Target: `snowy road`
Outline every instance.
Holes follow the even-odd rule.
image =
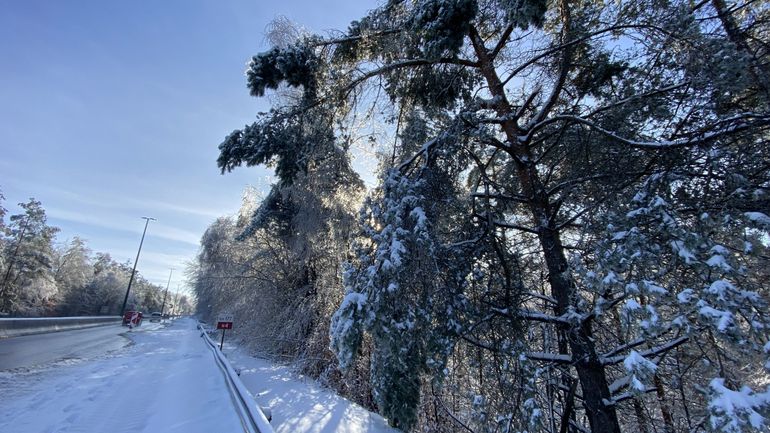
[[[59,362],[55,367],[36,371],[21,371],[0,372],[0,432],[28,433],[99,432],[122,433],[156,432],[212,433],[243,432],[241,422],[233,407],[222,373],[218,370],[211,353],[195,328],[195,322],[189,319],[181,319],[166,328],[155,329],[139,327],[128,335],[135,344],[113,353],[88,361]]]
[[[127,328],[116,324],[83,329],[23,336],[5,339],[0,339],[0,371],[24,367],[29,368],[62,360],[78,358],[88,358],[106,353],[110,351],[120,349],[129,344],[130,340],[119,335],[126,332]]]

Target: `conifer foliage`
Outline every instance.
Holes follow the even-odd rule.
[[[647,0],[630,2],[510,0],[390,0],[351,25],[344,35],[306,37],[293,44],[255,56],[248,73],[251,93],[260,96],[282,84],[302,89],[302,97],[288,100],[221,143],[220,169],[229,170],[242,164],[274,163],[283,186],[329,155],[346,162],[349,141],[361,118],[392,124],[387,133],[371,137],[382,145],[379,182],[364,201],[350,257],[340,253],[329,260],[346,263],[337,276],[339,305],[329,319],[329,343],[345,376],[335,379],[342,390],[368,370],[373,406],[404,431],[493,431],[498,432],[743,431],[766,428],[770,397],[765,387],[768,346],[767,263],[770,99],[767,80],[769,9],[757,2]],[[342,162],[339,180],[357,180]]]

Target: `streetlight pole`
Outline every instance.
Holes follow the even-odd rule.
[[[139,247],[137,254],[130,277],[127,289],[121,309],[121,316],[125,314],[125,310],[129,294],[134,277],[139,257],[145,236],[148,225],[151,220],[153,221],[157,220],[155,218],[143,216],[141,218],[146,220],[145,226],[143,232],[140,242]]]
[[[172,273],[174,269],[172,268],[171,268],[166,290],[164,296],[161,311],[161,317],[163,317],[164,310],[167,296],[168,296],[169,287]]]

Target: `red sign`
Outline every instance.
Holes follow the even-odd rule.
[[[233,322],[217,322],[217,328],[215,329],[232,329],[233,325]]]

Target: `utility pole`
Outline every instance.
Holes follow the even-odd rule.
[[[125,314],[125,310],[129,294],[134,277],[139,257],[142,247],[148,225],[151,220],[156,222],[155,218],[144,216],[140,218],[147,220],[146,221],[144,229],[140,242],[139,247],[137,254],[130,277],[127,289],[121,309],[121,316]]]
[[[163,315],[165,307],[166,299],[168,295],[170,282],[172,273],[173,273],[174,268],[171,268],[170,271],[169,278],[167,283],[167,287],[164,296],[161,311],[161,317],[163,317]]]

